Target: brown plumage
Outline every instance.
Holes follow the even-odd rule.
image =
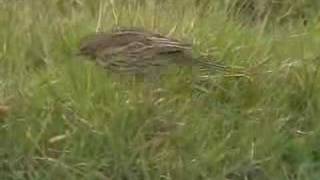
[[[100,65],[105,68],[113,71],[140,74],[145,74],[151,71],[165,68],[173,64],[180,66],[192,66],[196,64],[205,67],[209,67],[211,66],[220,69],[225,67],[214,64],[195,60],[192,56],[192,49],[191,45],[160,34],[137,29],[118,29],[108,33],[99,33],[88,37],[82,41],[79,54],[91,57],[94,60]]]

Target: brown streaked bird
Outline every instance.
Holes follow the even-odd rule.
[[[191,66],[198,65],[207,69],[213,68],[222,70],[226,69],[226,67],[212,63],[199,61],[192,57],[192,46],[189,44],[181,42],[177,40],[160,34],[139,29],[117,29],[107,33],[99,33],[89,36],[82,41],[79,54],[91,57],[91,59],[96,61],[98,65],[100,65],[106,69],[113,71],[137,74],[147,74],[155,70],[166,68],[174,64],[180,66]]]

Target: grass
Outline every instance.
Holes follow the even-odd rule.
[[[225,175],[234,170],[259,162],[262,170],[269,179],[305,180],[320,179],[320,145],[318,139],[320,135],[320,90],[319,59],[320,33],[316,13],[307,15],[308,23],[305,27],[301,20],[291,17],[284,23],[271,16],[265,16],[261,22],[248,23],[243,17],[249,15],[238,10],[235,17],[222,1],[209,1],[198,4],[191,0],[158,2],[154,1],[69,1],[55,0],[43,2],[30,0],[31,1],[0,1],[0,104],[11,107],[7,116],[0,117],[0,179],[138,179],[224,179]],[[198,81],[199,74],[186,71],[174,71],[164,76],[158,83],[137,83],[128,78],[109,73],[89,62],[74,56],[81,38],[86,35],[96,31],[106,31],[117,25],[143,27],[176,37],[195,44],[195,54],[203,53],[214,57],[223,64],[243,67],[250,71],[249,78],[228,77],[221,73],[216,73],[202,83]],[[285,7],[276,12],[281,13],[287,12]]]

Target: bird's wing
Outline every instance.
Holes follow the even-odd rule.
[[[182,50],[191,49],[191,45],[186,43],[183,43],[175,39],[159,34],[160,33],[151,32],[144,30],[136,28],[119,28],[113,31],[114,35],[127,37],[129,39],[143,42],[144,44],[153,45],[157,45],[163,47],[167,46],[168,47],[174,49],[180,49]]]

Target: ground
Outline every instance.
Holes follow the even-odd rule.
[[[270,11],[258,12],[260,18],[247,18],[256,15],[258,8],[253,11],[243,10],[239,4],[228,5],[228,1],[196,1],[192,0],[176,1],[137,0],[101,1],[78,0],[22,1],[1,1],[0,8],[0,179],[69,179],[119,179],[123,180],[158,179],[178,180],[189,179],[211,179],[240,178],[283,180],[315,180],[320,178],[320,140],[320,80],[319,69],[320,25],[314,8],[319,7],[317,1],[297,1],[279,7],[269,6]],[[75,55],[81,38],[96,31],[107,31],[117,26],[141,27],[177,38],[194,44],[194,55],[209,55],[213,61],[229,66],[244,68],[248,73],[247,77],[234,77],[222,72],[215,72],[201,81],[200,74],[184,70],[174,70],[155,82],[140,82],[105,71],[86,59]],[[240,177],[229,175],[240,171]]]

